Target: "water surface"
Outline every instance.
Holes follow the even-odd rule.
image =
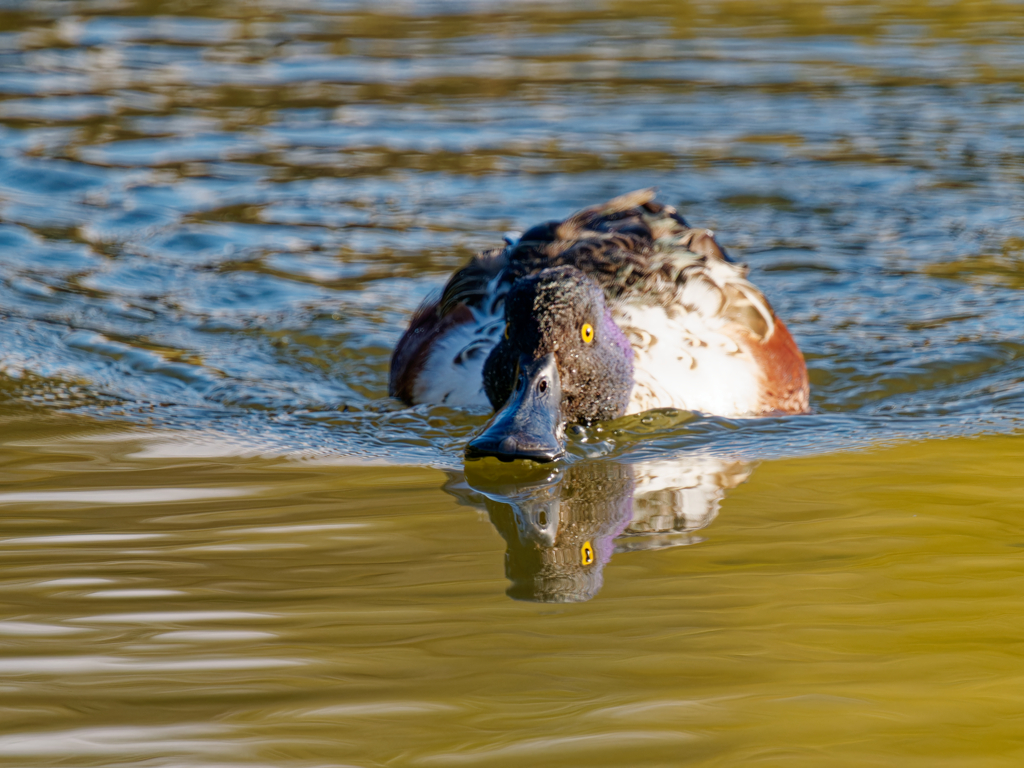
[[[629,765],[1019,765],[1021,427],[1024,410],[1024,110],[1024,23],[1019,4],[723,3],[387,3],[172,3],[120,1],[0,4],[0,671],[0,762],[14,766]],[[521,473],[490,461],[463,466],[461,449],[488,414],[440,407],[405,408],[386,397],[388,355],[413,310],[476,250],[498,244],[502,234],[647,185],[744,260],[808,356],[813,416],[737,421],[664,411],[595,426],[571,437],[569,462]]]

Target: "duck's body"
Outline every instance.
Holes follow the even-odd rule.
[[[484,365],[506,329],[505,298],[517,282],[553,267],[574,266],[603,289],[608,312],[632,348],[632,384],[625,413],[670,407],[724,416],[747,416],[806,412],[808,405],[808,379],[803,357],[783,323],[777,318],[761,292],[746,280],[746,268],[729,261],[710,231],[690,228],[672,207],[654,203],[652,191],[641,190],[581,212],[563,221],[538,225],[504,248],[482,252],[449,280],[441,298],[421,308],[397,346],[391,364],[390,393],[409,403],[434,403],[461,406],[500,406],[485,386]]]

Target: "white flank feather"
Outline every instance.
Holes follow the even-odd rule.
[[[638,413],[649,409],[670,407],[724,416],[754,415],[760,410],[760,372],[754,360],[742,351],[733,339],[724,332],[724,321],[718,317],[706,317],[696,312],[671,313],[664,308],[628,303],[613,308],[613,317],[630,341],[634,351],[634,386],[627,413]]]
[[[415,402],[440,404],[462,407],[492,407],[483,388],[483,366],[491,350],[497,343],[504,328],[504,292],[498,289],[500,277],[492,280],[486,293],[492,297],[483,308],[472,310],[473,320],[454,327],[433,342],[423,368],[416,380],[414,395]]]

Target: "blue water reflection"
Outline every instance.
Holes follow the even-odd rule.
[[[978,35],[927,21],[892,23],[873,5],[856,24],[826,15],[813,35],[779,9],[783,33],[769,38],[710,7],[698,12],[653,7],[610,16],[584,5],[529,6],[522,19],[489,15],[474,3],[435,18],[427,7],[306,4],[271,17],[214,3],[199,16],[167,9],[135,16],[85,5],[69,16],[43,4],[5,14],[0,46],[0,306],[7,331],[0,340],[0,365],[31,401],[39,376],[84,386],[69,408],[253,442],[269,453],[287,453],[299,445],[317,453],[457,467],[461,444],[484,414],[425,408],[405,413],[385,398],[388,354],[411,313],[470,254],[528,226],[633,188],[656,186],[696,224],[712,226],[730,251],[745,260],[808,356],[817,418],[728,425],[712,419],[665,427],[635,440],[615,426],[577,442],[574,457],[719,448],[722,455],[777,456],[911,437],[1017,430],[1024,400],[1024,349],[1019,340],[1024,135],[1019,130],[1019,75],[1024,56],[1012,22]],[[699,23],[718,25],[714,35],[692,34]]]

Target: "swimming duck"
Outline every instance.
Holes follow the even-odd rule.
[[[805,360],[792,337],[761,292],[746,279],[747,268],[730,260],[710,230],[691,228],[673,206],[655,202],[653,190],[638,190],[576,213],[565,220],[538,224],[502,247],[481,252],[450,278],[439,299],[428,301],[415,314],[391,359],[389,393],[405,402],[494,407],[496,413],[483,432],[468,444],[467,456],[550,461],[562,454],[565,427],[666,407],[731,417],[807,412],[809,389]]]

